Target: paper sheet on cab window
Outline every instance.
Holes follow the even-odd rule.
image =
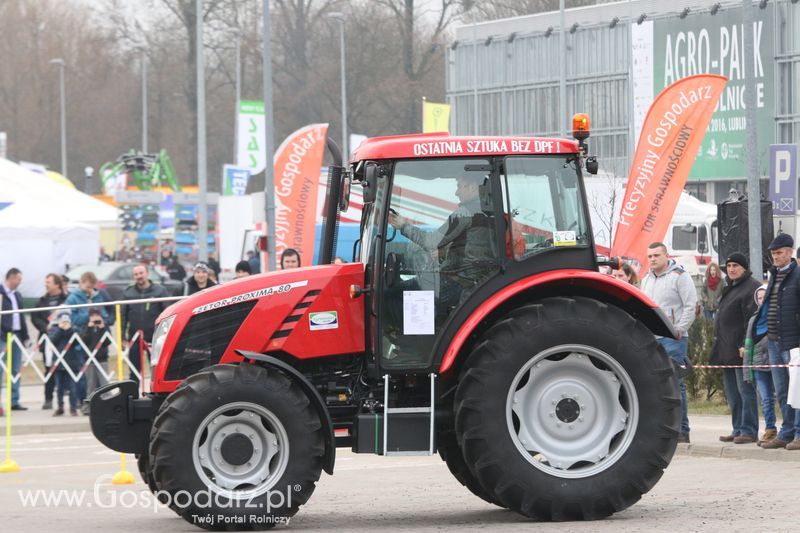
[[[434,291],[403,291],[403,335],[434,335]]]

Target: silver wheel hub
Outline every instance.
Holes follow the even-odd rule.
[[[620,364],[608,354],[590,346],[564,345],[549,349],[534,356],[516,375],[509,391],[507,410],[508,427],[517,448],[536,467],[558,477],[577,478],[593,475],[611,466],[627,449],[633,439],[638,419],[638,401],[632,381]]]
[[[215,410],[206,417],[196,430],[193,448],[193,462],[198,475],[212,490],[233,499],[249,498],[262,494],[274,486],[285,470],[288,461],[289,447],[288,435],[280,420],[270,411],[262,406],[252,403],[240,402],[225,405]]]

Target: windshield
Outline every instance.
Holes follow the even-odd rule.
[[[576,156],[560,156],[509,157],[505,158],[505,179],[502,184],[507,213],[511,226],[514,257],[518,260],[551,248],[589,245],[591,241],[588,223],[584,211]]]

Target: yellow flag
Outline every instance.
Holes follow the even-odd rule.
[[[450,104],[434,103],[423,101],[423,133],[442,132],[449,132],[449,126]]]

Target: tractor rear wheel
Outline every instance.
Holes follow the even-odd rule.
[[[320,476],[325,448],[321,422],[304,392],[290,379],[280,372],[249,364],[231,365],[215,365],[188,378],[164,402],[155,420],[151,434],[150,457],[155,485],[170,498],[170,506],[186,520],[205,529],[241,530],[264,529],[287,522],[310,497]]]
[[[680,402],[676,377],[668,357],[647,328],[619,308],[586,298],[549,298],[515,310],[486,332],[466,361],[455,396],[456,434],[467,464],[486,492],[514,511],[539,520],[587,520],[605,517],[631,506],[658,481],[676,449],[680,418]]]
[[[475,476],[470,470],[466,463],[461,449],[457,441],[455,433],[452,429],[448,430],[444,430],[437,434],[437,451],[441,458],[446,464],[449,470],[459,483],[460,483],[476,496],[489,503],[494,505],[503,506],[497,500],[487,493]]]

